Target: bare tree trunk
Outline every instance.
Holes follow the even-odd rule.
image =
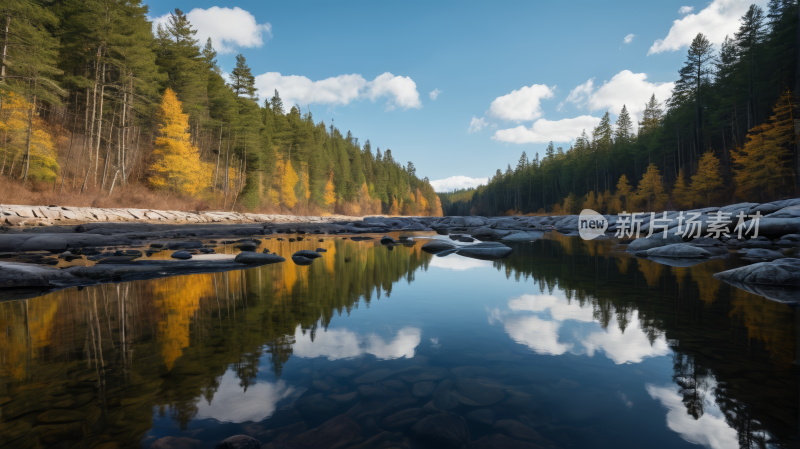
[[[213,190],[216,190],[217,187],[218,173],[220,161],[222,138],[224,124],[221,124],[220,134],[219,141],[217,158],[214,179]]]
[[[11,15],[7,13],[7,17],[5,29],[3,50],[2,61],[2,66],[0,69],[0,83],[5,84],[6,66],[6,62],[8,42],[8,37]]]
[[[116,172],[111,185],[109,192],[109,196],[112,194],[115,183],[118,176],[120,172],[119,168]]]
[[[101,189],[104,189],[106,181],[107,175],[107,171],[108,169],[112,146],[113,124],[113,115],[112,117],[112,121],[109,127],[109,135],[107,139],[107,149],[106,154],[104,160],[104,165],[103,169],[102,178]]]
[[[97,134],[98,136],[95,151],[94,183],[96,186],[97,182],[97,173],[99,166],[99,149],[101,141],[102,131],[102,121],[104,102],[105,74],[105,64],[103,64],[102,77],[102,84],[100,90],[100,107],[98,121],[98,127]]]
[[[35,107],[36,103],[36,95],[34,95],[33,100],[29,114],[28,127],[26,142],[26,150],[25,163],[22,181],[26,181],[28,176],[30,161],[30,151],[32,132],[32,120]]]
[[[67,173],[69,162],[70,159],[74,136],[74,130],[71,134],[70,142],[66,161],[63,172],[62,173],[62,180],[60,193],[59,198],[60,200],[62,193],[63,195],[64,181]]]

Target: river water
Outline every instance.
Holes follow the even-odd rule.
[[[335,236],[293,242],[264,239],[261,246],[288,258],[285,263],[225,273],[191,275],[69,289],[26,300],[0,302],[0,445],[11,447],[148,447],[165,436],[155,447],[210,448],[231,435],[248,434],[270,447],[462,447],[516,447],[567,448],[796,447],[798,440],[798,316],[792,307],[756,296],[712,279],[711,274],[735,266],[735,259],[709,261],[690,268],[667,267],[620,252],[614,240],[586,241],[553,233],[536,242],[515,245],[511,258],[487,262],[458,256],[435,257],[420,250],[425,239],[442,237],[418,232],[415,243],[388,249],[375,240],[355,241]],[[328,249],[312,266],[297,266],[287,257],[299,249]],[[219,245],[217,252],[236,253],[231,245]]]

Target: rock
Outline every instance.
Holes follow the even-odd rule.
[[[194,439],[184,437],[166,436],[158,439],[150,445],[150,449],[197,449],[202,441]]]
[[[737,252],[744,257],[743,259],[754,261],[769,261],[784,258],[785,256],[780,252],[772,250],[761,248],[754,248],[750,249],[742,249]]]
[[[0,261],[0,287],[8,288],[23,287],[43,287],[77,285],[81,283],[81,279],[66,271],[52,267],[48,267],[26,263],[10,262],[4,262]]]
[[[425,417],[418,421],[410,430],[416,438],[430,442],[440,447],[459,448],[469,440],[469,430],[465,420],[461,416],[446,412],[442,412]]]
[[[425,397],[430,396],[433,392],[435,388],[435,383],[431,381],[427,382],[419,382],[413,385],[412,390],[412,396],[417,397]]]
[[[543,237],[544,233],[541,231],[528,231],[526,232],[522,232],[511,234],[501,238],[501,241],[506,242],[529,242],[537,240]]]
[[[78,421],[82,421],[86,419],[86,414],[77,410],[57,409],[50,409],[38,415],[37,420],[43,423],[61,423]]]
[[[337,409],[336,404],[329,400],[325,399],[321,393],[317,393],[305,397],[297,401],[296,404],[301,412],[313,414],[318,413],[331,412]]]
[[[494,428],[497,431],[502,432],[514,439],[546,443],[553,444],[541,436],[538,432],[516,420],[506,419],[508,420],[500,420],[495,423]]]
[[[395,371],[388,369],[378,369],[362,375],[358,377],[353,382],[357,384],[364,383],[371,383],[380,381],[392,375]]]
[[[48,251],[58,253],[65,251],[68,247],[67,241],[61,237],[49,235],[40,235],[27,240],[19,247],[19,251]]]
[[[717,273],[712,276],[715,278],[727,282],[760,285],[778,286],[787,287],[800,287],[800,259],[787,258],[768,262],[762,262]]]
[[[389,380],[381,382],[381,386],[382,385],[389,388],[397,390],[404,388],[405,384],[401,381],[396,379],[391,379],[393,380]]]
[[[678,258],[686,259],[693,258],[708,258],[713,256],[712,253],[702,248],[684,244],[673,244],[649,249],[647,252],[649,257]]]
[[[739,241],[736,241],[736,246],[740,248],[767,248],[773,246],[773,244],[771,240],[763,236],[758,237]]]
[[[667,238],[663,238],[663,233],[658,233],[648,237],[643,237],[636,239],[629,244],[628,243],[627,251],[635,254],[639,251],[646,251],[650,249],[683,242],[681,236],[670,233],[668,234]]]
[[[292,257],[297,256],[303,257],[309,259],[313,259],[317,258],[322,257],[318,252],[309,250],[301,250],[294,253]]]
[[[359,426],[352,419],[345,415],[340,415],[324,423],[318,427],[302,434],[291,440],[287,443],[287,447],[293,449],[316,449],[322,447],[333,449],[337,449],[347,447],[360,438],[361,430]]]
[[[799,215],[790,218],[786,217],[767,217],[759,219],[759,224],[758,231],[760,235],[778,236],[787,234],[800,233],[800,207],[794,211]],[[749,222],[745,222],[745,226],[749,226]]]
[[[475,239],[471,237],[463,236],[458,239],[459,242],[469,243],[474,242]]]
[[[505,396],[502,390],[487,384],[488,382],[472,379],[458,379],[456,382],[456,387],[460,396],[458,398],[461,402],[471,406],[485,406],[493,404],[503,400]]]
[[[495,434],[478,439],[468,444],[467,449],[542,449],[542,446],[536,444],[515,440],[503,434]]]
[[[397,243],[394,239],[388,236],[384,235],[380,240],[380,243],[384,245],[392,245]]]
[[[255,251],[258,245],[256,243],[249,241],[244,241],[239,244],[238,247],[241,251]]]
[[[261,443],[255,438],[245,435],[235,435],[222,441],[215,446],[215,449],[261,449]]]
[[[344,378],[352,376],[355,372],[355,371],[349,368],[338,368],[330,373],[333,377],[340,378]]]
[[[99,264],[124,264],[135,263],[136,256],[112,256],[101,259],[96,262]],[[183,259],[190,259],[192,255],[188,255],[188,257],[176,257],[174,252],[172,258]],[[183,252],[184,251],[179,251],[175,253]]]
[[[800,234],[789,234],[783,236],[777,241],[773,244],[780,247],[795,247],[800,246]]]
[[[273,254],[268,254],[252,252],[242,252],[237,255],[234,260],[239,263],[246,264],[259,265],[277,263],[284,262],[286,258]]]
[[[381,427],[390,430],[397,430],[406,428],[417,422],[422,414],[422,408],[411,408],[393,414],[385,418],[381,423]]]
[[[466,246],[458,250],[457,254],[467,257],[484,260],[489,260],[500,259],[506,257],[512,253],[514,249],[499,243],[481,243],[473,245]]]
[[[453,394],[454,382],[450,379],[446,379],[439,384],[434,391],[433,398],[433,405],[440,410],[450,410],[458,406],[458,398]]]
[[[316,250],[314,250],[318,253],[325,252],[327,252],[327,249],[321,248],[316,248]]]
[[[186,260],[192,258],[192,256],[189,252],[181,250],[172,253],[170,257],[176,259]]]
[[[316,379],[312,381],[312,387],[319,390],[323,391],[327,391],[331,388],[329,384],[321,380],[317,379]]]
[[[349,402],[354,399],[357,395],[358,393],[354,391],[353,392],[342,394],[336,395],[332,395],[328,396],[328,399],[332,400],[338,403],[345,403]]]
[[[310,265],[313,263],[314,259],[301,256],[293,255],[292,258],[293,262],[297,265],[305,266]]]
[[[455,245],[449,242],[442,240],[431,240],[423,245],[421,248],[424,251],[431,253],[437,253],[443,251],[454,249]]]
[[[470,412],[466,415],[466,419],[473,422],[490,426],[494,425],[494,415],[492,409],[478,409]]]

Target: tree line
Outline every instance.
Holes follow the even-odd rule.
[[[260,101],[252,72],[242,54],[236,57],[236,66],[225,80],[211,38],[201,45],[187,16],[179,8],[170,14],[166,23],[155,28],[147,18],[148,7],[138,0],[7,0],[1,8],[3,57],[0,72],[0,131],[1,147],[0,177],[30,185],[53,183],[54,192],[110,192],[133,184],[144,185],[163,194],[197,198],[216,208],[311,213],[442,215],[439,200],[427,178],[418,178],[413,163],[400,164],[389,149],[383,150],[321,121],[315,122],[309,108],[304,113],[299,105],[285,107],[277,91],[269,98]]]
[[[738,31],[726,38],[717,51],[704,34],[699,33],[692,42],[670,98],[661,99],[651,96],[635,134],[633,120],[624,104],[614,124],[607,110],[597,127],[576,137],[567,149],[549,144],[542,156],[537,153],[531,159],[524,150],[515,167],[508,165],[505,171],[499,169],[485,186],[439,194],[445,215],[490,215],[536,213],[575,214],[586,207],[604,213],[707,206],[743,200],[765,201],[797,194],[800,190],[800,157],[798,153],[797,94],[800,90],[798,75],[798,2],[794,0],[770,0],[767,11],[753,4],[741,19]]]

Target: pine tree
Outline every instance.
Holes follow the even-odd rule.
[[[754,198],[772,198],[783,188],[791,185],[791,179],[794,174],[791,165],[792,155],[790,149],[790,145],[798,145],[795,141],[793,111],[795,99],[792,93],[787,91],[779,99],[773,109],[773,115],[763,124],[751,129],[745,146],[740,150],[731,152],[735,166],[735,179],[737,186],[737,192],[742,196]]]
[[[624,104],[621,110],[616,123],[616,129],[614,132],[614,140],[617,142],[626,142],[629,140],[632,133],[633,124],[627,109]]]
[[[739,30],[734,34],[736,43],[740,56],[740,62],[744,67],[744,69],[747,74],[747,89],[748,93],[747,110],[747,128],[750,129],[756,125],[755,80],[759,56],[758,52],[765,38],[766,34],[764,27],[764,16],[763,11],[758,5],[752,5],[741,19],[741,24]]]
[[[165,92],[158,111],[159,135],[156,139],[153,154],[154,163],[150,167],[151,173],[150,182],[155,188],[169,189],[179,193],[194,195],[207,185],[209,180],[207,170],[201,164],[198,151],[190,142],[188,115],[182,111],[182,106],[175,93],[169,87]]]
[[[714,59],[712,44],[705,35],[699,32],[692,42],[689,48],[686,62],[679,72],[680,78],[675,84],[672,98],[670,102],[672,106],[677,106],[683,103],[693,103],[695,115],[693,135],[695,147],[699,150],[702,146],[703,139],[702,135],[703,123],[702,113],[703,109],[704,93],[703,85],[707,83],[707,78],[711,71],[711,63]]]
[[[706,151],[699,161],[699,166],[696,174],[692,176],[692,180],[691,189],[693,194],[698,200],[706,202],[706,205],[710,205],[712,196],[723,184],[719,166],[720,164],[719,159],[714,155],[713,151]]]
[[[643,120],[639,124],[639,134],[642,135],[649,134],[657,129],[663,118],[663,111],[661,106],[653,93],[645,107],[643,114]]]
[[[640,201],[646,202],[647,211],[661,210],[664,203],[669,199],[664,192],[664,187],[661,175],[659,170],[655,164],[651,163],[648,167],[646,172],[643,177],[638,186],[637,195]]]
[[[257,91],[255,84],[255,78],[252,74],[250,68],[247,64],[243,55],[240,54],[236,56],[236,65],[231,74],[231,86],[237,97],[246,96],[254,101],[258,101]]]

